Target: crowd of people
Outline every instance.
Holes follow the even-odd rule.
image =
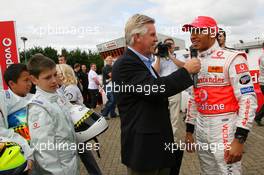
[[[73,108],[82,111],[88,107],[95,111],[101,93],[106,95],[107,101],[101,112],[103,118],[108,119],[120,116],[121,124],[121,162],[127,166],[127,175],[179,175],[184,150],[190,153],[197,151],[200,162],[201,174],[233,174],[238,175],[242,173],[241,162],[245,143],[256,115],[257,101],[245,53],[229,48],[225,45],[226,33],[218,27],[217,23],[213,18],[205,16],[199,16],[191,23],[184,25],[182,30],[190,33],[193,51],[190,55],[193,59],[186,59],[174,52],[177,43],[170,37],[163,41],[167,48],[166,55],[161,54],[158,46],[154,19],[145,15],[136,14],[127,20],[125,28],[125,37],[127,48],[122,56],[113,65],[113,58],[109,55],[105,60],[106,64],[102,71],[103,78],[101,83],[97,70],[96,64],[92,63],[88,72],[86,66],[78,63],[71,67],[64,56],[60,56],[57,64],[51,59],[41,54],[36,54],[31,57],[27,65],[19,63],[9,66],[4,74],[4,79],[9,89],[0,91],[0,174],[33,174],[76,175],[80,174],[79,156],[90,175],[101,175],[102,173],[90,149],[82,150],[79,146],[76,130],[81,131],[92,125],[89,121],[84,125],[80,122],[74,123],[71,117]],[[178,132],[179,128],[181,92],[191,87],[185,123],[186,123],[185,148],[181,143]],[[260,87],[264,94],[264,55],[260,60]],[[263,106],[255,120],[261,125],[261,120],[264,114]],[[79,121],[84,121],[91,115],[88,111]],[[32,82],[36,87],[32,92]],[[148,93],[143,92],[148,87]],[[118,109],[118,115],[116,111],[116,104]]]
[[[86,72],[86,65],[75,64],[73,68],[67,64],[65,57],[59,57],[57,66],[53,60],[41,54],[35,54],[29,61],[27,65],[20,63],[10,65],[4,73],[4,78],[5,82],[8,86],[9,90],[1,90],[0,94],[1,102],[0,107],[1,111],[0,124],[0,147],[1,151],[0,164],[0,174],[32,174],[79,174],[78,154],[89,174],[94,175],[98,175],[102,174],[101,170],[93,156],[91,149],[84,149],[82,152],[78,146],[77,149],[69,149],[66,145],[79,144],[75,134],[77,128],[70,117],[74,105],[96,108],[98,95],[98,88],[100,84],[96,70],[96,65],[92,63],[90,72]],[[54,145],[51,149],[46,148],[42,150],[43,144]],[[7,149],[12,149],[13,154],[9,155],[4,152],[11,151]],[[85,127],[93,125],[90,120]],[[97,91],[96,96],[92,93],[96,87]],[[89,103],[89,97],[88,92],[90,92],[91,98],[91,103]],[[32,83],[36,87],[32,91]],[[87,85],[94,81],[94,85]],[[114,102],[111,107],[115,109]],[[108,82],[110,77],[106,77]],[[108,60],[113,59],[109,56]],[[88,129],[84,127],[82,130]],[[107,113],[104,117],[107,118]],[[34,94],[30,93],[31,90]]]

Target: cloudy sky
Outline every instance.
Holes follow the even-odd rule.
[[[203,15],[208,15],[216,19],[220,27],[225,28],[228,34],[228,45],[236,43],[241,39],[245,41],[255,40],[257,37],[264,39],[264,0],[216,0],[133,0],[110,0],[106,1],[92,0],[28,0],[24,1],[18,0],[1,1],[0,14],[0,21],[11,20],[16,20],[17,38],[24,36],[28,38],[27,47],[40,46],[50,46],[58,49],[63,48],[73,49],[78,47],[82,49],[91,49],[95,50],[97,44],[118,38],[124,35],[123,31],[126,20],[135,13],[141,13],[155,18],[157,32],[180,38],[185,40],[187,47],[190,43],[189,38],[189,34],[181,32],[181,26],[192,21],[196,16]],[[18,47],[22,47],[22,42],[19,38]]]

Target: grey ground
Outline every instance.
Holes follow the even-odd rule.
[[[95,152],[93,152],[100,167],[104,175],[127,175],[126,168],[121,162],[120,153],[120,118],[115,118],[108,121],[109,125],[109,129],[99,137],[100,147],[101,159],[98,159]],[[264,175],[264,127],[259,127],[254,124],[253,128],[247,140],[245,147],[245,152],[242,163],[243,167],[243,175]],[[181,168],[180,175],[199,175],[199,162],[196,154],[193,154],[185,152]],[[182,120],[180,128],[182,137],[184,135],[185,127]],[[88,174],[82,164],[81,167],[81,175],[85,175]]]

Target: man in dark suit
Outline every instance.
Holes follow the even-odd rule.
[[[136,14],[129,19],[125,28],[125,37],[128,47],[123,56],[120,57],[113,66],[112,78],[114,91],[121,119],[121,151],[122,161],[127,167],[128,171],[128,175],[168,175],[170,171],[170,167],[174,166],[176,161],[176,156],[166,146],[173,144],[173,134],[169,116],[168,103],[168,97],[176,94],[187,88],[193,84],[190,74],[199,72],[200,68],[200,61],[197,59],[192,59],[186,62],[183,68],[179,69],[168,76],[163,77],[159,77],[151,67],[151,58],[157,39],[154,23],[154,19],[144,15]]]

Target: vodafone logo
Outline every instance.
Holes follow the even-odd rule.
[[[224,59],[226,57],[223,57],[224,52],[222,51],[218,51],[215,55],[210,58],[217,59]]]
[[[39,123],[38,122],[34,122],[33,125],[33,129],[36,129],[40,127]]]
[[[219,51],[215,54],[219,57],[222,56],[224,52],[223,51]]]
[[[222,127],[222,137],[225,148],[227,147],[228,141],[229,128],[227,124],[224,124]]]
[[[243,63],[241,64],[239,64],[235,65],[236,73],[238,74],[246,72],[250,71],[249,70],[247,64]]]
[[[199,97],[202,102],[206,101],[208,98],[208,94],[206,90],[202,89],[201,89],[199,93]]]
[[[245,70],[246,68],[245,64],[240,64],[239,67],[241,70]]]

